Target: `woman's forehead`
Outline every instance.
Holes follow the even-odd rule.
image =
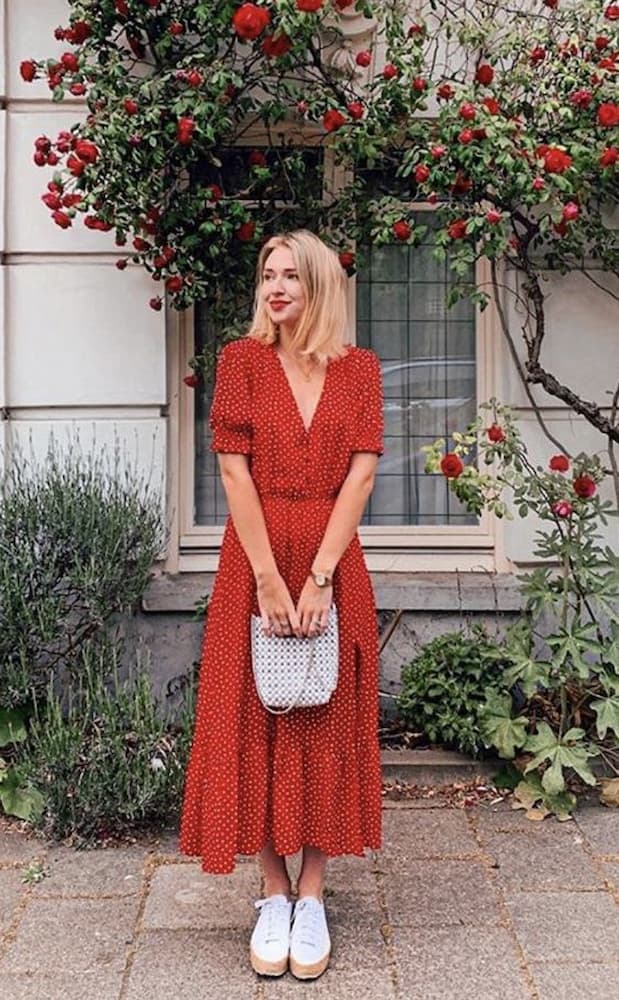
[[[266,270],[270,267],[284,269],[288,267],[293,268],[297,267],[291,250],[287,247],[276,247],[269,255],[265,261],[264,268]]]

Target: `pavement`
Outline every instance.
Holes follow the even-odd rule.
[[[288,973],[280,979],[258,978],[248,963],[248,944],[261,887],[256,858],[242,859],[231,876],[204,875],[197,860],[178,855],[176,831],[122,846],[80,851],[23,833],[19,823],[0,821],[0,996],[18,1000],[280,1000],[301,996],[334,1000],[612,1000],[619,998],[619,810],[592,803],[578,808],[574,820],[532,822],[505,799],[462,807],[429,800],[385,801],[383,850],[329,861],[325,899],[333,946],[331,965],[319,980],[300,983]],[[291,864],[298,873],[299,856]]]

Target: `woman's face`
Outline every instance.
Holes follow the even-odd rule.
[[[301,285],[291,249],[285,247],[277,247],[271,252],[266,261],[263,270],[261,288],[261,296],[266,303],[267,310],[272,320],[289,331],[293,330],[303,314],[306,302],[304,290]]]

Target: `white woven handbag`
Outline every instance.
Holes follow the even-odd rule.
[[[296,707],[308,707],[327,703],[337,685],[339,661],[339,637],[337,611],[336,606],[332,604],[329,610],[327,629],[316,637],[276,636],[266,636],[263,631],[261,616],[251,614],[251,645],[252,665],[257,692],[264,707],[274,714],[284,714]]]

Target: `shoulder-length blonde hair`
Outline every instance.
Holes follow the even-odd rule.
[[[336,252],[330,248],[316,235],[309,230],[302,229],[275,235],[269,238],[260,251],[257,263],[253,317],[247,335],[270,345],[278,340],[278,324],[272,320],[260,292],[266,262],[272,251],[280,246],[291,250],[305,296],[305,308],[293,334],[292,348],[302,354],[313,355],[320,361],[345,355],[345,347],[350,343],[347,277]]]

